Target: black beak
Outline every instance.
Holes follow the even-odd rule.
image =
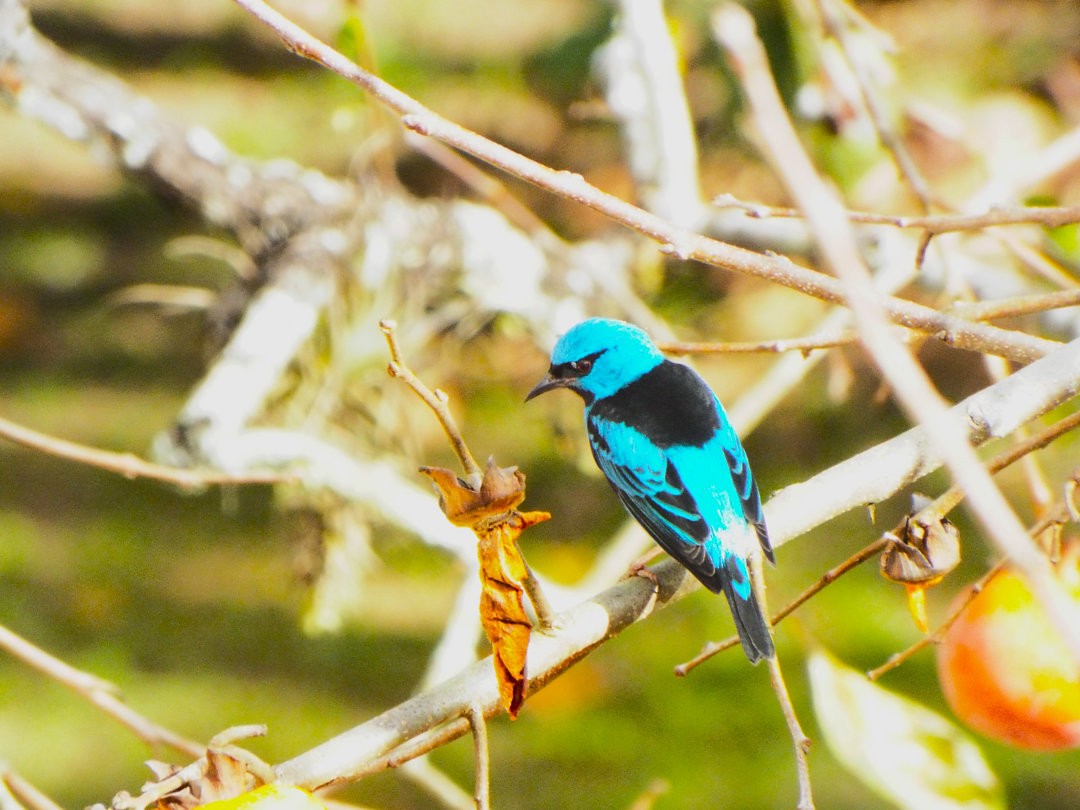
[[[573,381],[568,378],[561,378],[553,376],[550,372],[528,393],[525,399],[526,402],[541,394],[559,387],[565,387]]]

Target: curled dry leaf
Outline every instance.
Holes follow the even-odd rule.
[[[493,660],[502,704],[512,719],[516,716],[524,700],[527,680],[526,657],[532,623],[525,609],[525,582],[528,576],[528,569],[516,541],[524,529],[550,518],[547,512],[517,512],[516,507],[525,498],[525,475],[514,468],[500,468],[490,458],[480,486],[477,490],[448,469],[425,467],[420,470],[431,479],[440,493],[440,505],[450,522],[471,528],[477,536],[482,588],[479,616],[486,635],[493,648]]]
[[[925,590],[937,583],[958,565],[960,558],[960,542],[959,533],[955,526],[945,518],[938,516],[926,520],[919,511],[906,518],[902,527],[897,533],[887,535],[892,541],[881,555],[880,569],[883,576],[892,581],[905,585],[908,593],[909,608],[916,623],[922,632],[927,632],[928,626],[925,603]]]
[[[161,810],[184,810],[234,798],[272,781],[275,777],[272,768],[252,753],[233,744],[237,740],[266,734],[266,726],[238,726],[220,732],[209,742],[205,755],[182,769],[156,760],[146,763],[157,779],[144,785],[141,795],[133,797],[125,792],[118,793],[112,802],[112,810],[145,810],[151,806]]]

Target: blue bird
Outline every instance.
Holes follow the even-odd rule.
[[[621,321],[597,318],[578,323],[555,343],[547,376],[526,396],[526,401],[555,388],[567,388],[583,397],[585,422],[593,457],[625,508],[669,555],[675,558],[714,593],[725,593],[744,650],[751,663],[775,656],[772,635],[751,586],[747,560],[760,549],[775,563],[758,491],[744,449],[716,395],[694,370],[665,358],[643,329]]]

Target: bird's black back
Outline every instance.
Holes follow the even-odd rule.
[[[714,395],[701,378],[688,366],[665,360],[636,380],[626,385],[614,394],[593,402],[590,411],[595,417],[628,424],[661,448],[680,445],[689,446],[702,446],[712,438],[720,426],[720,418],[716,408]]]

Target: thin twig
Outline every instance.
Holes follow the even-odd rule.
[[[899,405],[914,422],[923,426],[957,483],[963,487],[972,513],[997,548],[1009,558],[1028,583],[1075,655],[1080,656],[1080,610],[1069,599],[1054,576],[1049,561],[1030,540],[1022,523],[949,415],[948,406],[911,353],[892,336],[887,302],[880,296],[861,257],[845,211],[833,189],[824,183],[800,142],[777,89],[751,15],[741,7],[729,2],[721,6],[713,17],[716,36],[727,51],[743,89],[765,145],[768,158],[806,218],[824,258],[839,279],[867,353],[891,387]]]
[[[45,434],[0,417],[0,437],[25,447],[67,460],[90,466],[121,475],[128,479],[148,478],[173,484],[188,490],[198,489],[213,485],[270,484],[290,480],[290,476],[277,473],[247,473],[235,474],[217,471],[193,470],[161,465],[146,461],[130,453],[119,453],[103,450]]]
[[[924,648],[939,643],[947,631],[994,575],[1004,567],[1005,561],[1000,561],[972,585],[969,592],[963,601],[956,607],[939,627],[931,634],[924,636],[904,650],[894,654],[881,665],[865,673],[868,679],[875,680],[904,663]]]
[[[882,537],[858,551],[836,566],[830,569],[789,603],[771,616],[770,624],[774,626],[823,589],[854,568],[883,551],[890,541]],[[674,674],[678,677],[682,677],[715,655],[739,644],[739,636],[733,636],[719,642],[709,642],[695,657],[675,667]]]
[[[9,793],[13,800],[17,800],[19,810],[63,810],[63,808],[29,782],[5,765],[0,766],[0,783]],[[7,810],[6,804],[3,810]]]
[[[260,0],[234,0],[274,31],[293,52],[319,63],[368,92],[375,99],[399,114],[403,125],[412,131],[434,138],[470,154],[521,179],[597,211],[607,217],[658,242],[663,250],[679,258],[695,260],[767,280],[832,303],[847,303],[843,284],[835,278],[799,265],[782,256],[757,253],[695,233],[595,188],[577,173],[557,171],[440,117],[406,94],[367,71],[315,37]],[[1032,362],[1059,345],[1054,341],[1018,332],[970,322],[913,302],[890,297],[883,299],[887,314],[895,323],[930,334],[952,346],[999,354],[1020,362]]]
[[[406,383],[429,407],[436,416],[461,463],[467,480],[477,489],[483,477],[483,472],[470,451],[448,407],[446,394],[440,390],[431,391],[409,368],[402,357],[396,338],[396,322],[391,319],[382,319],[379,324],[388,344],[391,360],[388,369],[390,374]]]
[[[1063,308],[1080,306],[1080,289],[1070,289],[1048,293],[1027,295],[997,300],[990,300],[974,302],[958,301],[951,306],[953,310],[965,317],[981,321],[1032,314]]]
[[[858,340],[857,333],[850,329],[840,329],[808,335],[803,337],[762,341],[732,342],[694,342],[680,341],[658,342],[658,347],[664,352],[675,355],[702,354],[758,353],[780,353],[796,351],[806,355],[815,350],[833,348],[850,344]]]
[[[98,677],[75,668],[48,653],[0,624],[0,647],[15,657],[73,691],[122,724],[149,745],[165,745],[194,757],[201,756],[205,751],[205,747],[155,723],[134,710],[120,700],[118,687]]]
[[[488,742],[486,723],[483,713],[479,708],[471,707],[467,715],[474,742],[475,764],[475,789],[474,796],[477,810],[490,810],[490,772]]]
[[[849,345],[858,341],[858,333],[852,329],[839,329],[793,338],[759,341],[723,342],[662,341],[657,344],[662,351],[675,355],[704,354],[764,353],[781,353],[795,351],[807,354],[811,351]],[[972,321],[982,321],[1027,315],[1080,305],[1080,288],[1053,292],[1018,296],[1004,299],[981,301],[956,301],[951,306],[952,311]],[[910,339],[910,332],[899,332],[901,339]]]
[[[807,754],[811,743],[800,724],[783,676],[779,654],[766,659],[770,675],[770,682],[779,703],[791,738],[796,766],[798,786],[798,810],[814,810],[814,806]],[[752,587],[761,605],[767,606],[764,578],[760,556],[754,558],[750,567]]]
[[[1080,222],[1080,206],[1059,207],[1015,206],[993,207],[985,212],[974,214],[947,214],[914,216],[885,214],[873,212],[847,210],[846,215],[851,222],[863,224],[888,225],[904,229],[919,229],[934,235],[952,232],[984,230],[991,227],[1018,225],[1040,225],[1051,229]],[[797,208],[773,206],[740,200],[727,192],[712,199],[713,206],[738,208],[749,216],[757,218],[803,218],[804,214]]]
[[[767,659],[772,687],[778,698],[792,741],[799,787],[798,810],[813,810],[814,806],[807,754],[812,741],[804,733],[799,722],[782,674],[779,657]]]

